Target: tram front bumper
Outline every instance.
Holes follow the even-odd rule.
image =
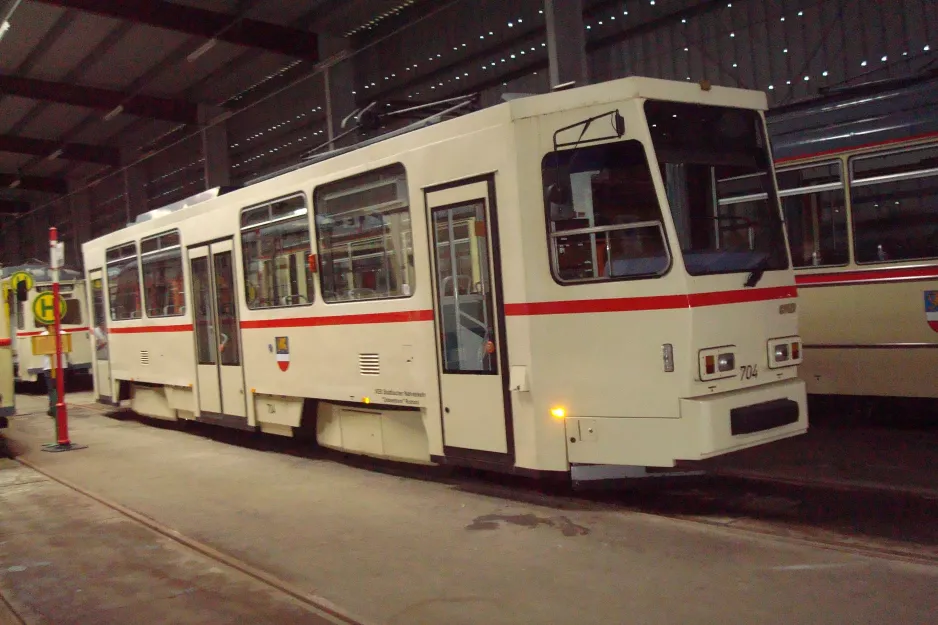
[[[680,399],[680,418],[649,418],[609,417],[567,417],[566,424],[568,461],[572,464],[605,464],[656,467],[674,467],[677,461],[691,461],[700,460],[802,434],[807,431],[807,396],[804,382],[799,379],[791,379],[739,390],[699,397]]]
[[[805,433],[808,425],[806,385],[801,379],[791,379],[761,386],[709,396],[681,400],[681,420],[688,420],[696,425],[696,434],[681,460],[697,460],[704,459]]]

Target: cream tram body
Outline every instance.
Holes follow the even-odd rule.
[[[36,382],[43,369],[43,357],[33,354],[32,337],[42,334],[48,326],[35,316],[34,305],[36,298],[46,292],[51,292],[53,287],[51,270],[46,265],[32,264],[26,265],[5,267],[2,273],[13,296],[5,304],[5,310],[10,317],[10,323],[15,329],[14,351],[15,379],[22,382]],[[60,297],[66,303],[61,319],[62,331],[71,334],[71,351],[63,356],[63,365],[71,375],[91,375],[93,345],[92,341],[93,331],[88,322],[86,284],[80,272],[63,268],[60,272]],[[16,289],[12,282],[15,276],[26,273],[31,277],[32,282],[24,300],[18,301],[16,297]]]
[[[13,415],[15,411],[15,388],[14,371],[13,342],[9,304],[12,299],[8,279],[0,279],[0,293],[10,293],[7,298],[0,301],[0,428],[5,427],[9,416]]]
[[[745,139],[763,135],[764,94],[639,78],[630,78],[551,94],[518,99],[343,153],[107,235],[82,246],[97,317],[109,327],[109,353],[95,365],[97,394],[110,401],[129,400],[134,411],[164,419],[196,419],[284,435],[308,428],[322,446],[411,462],[463,464],[517,472],[568,472],[573,467],[604,465],[674,466],[677,460],[696,460],[800,434],[807,426],[804,386],[796,374],[800,358],[794,285],[777,200],[754,205],[747,243],[767,249],[732,252],[715,230],[747,219],[731,215],[693,225],[685,212],[676,227],[664,190],[666,168],[673,188],[689,189],[701,166],[658,165],[649,114],[665,126],[699,132],[693,119],[672,121],[679,110],[725,122],[723,131],[743,138],[743,148],[720,158],[772,168],[764,139]],[[718,242],[695,253],[692,240]],[[151,293],[147,283],[179,286]]]
[[[799,105],[773,113],[768,121],[777,160],[777,175],[796,270],[805,354],[802,372],[810,394],[831,395],[938,398],[932,374],[938,367],[938,171],[938,81],[930,79],[898,87],[887,84]]]

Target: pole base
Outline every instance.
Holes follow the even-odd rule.
[[[57,443],[52,443],[48,444],[43,444],[42,447],[43,447],[42,451],[54,453],[78,450],[87,448],[87,445],[80,445],[72,443],[67,443],[63,444]]]

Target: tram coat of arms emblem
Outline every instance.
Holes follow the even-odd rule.
[[[281,371],[287,371],[290,363],[290,358],[288,337],[276,337],[275,341],[276,343],[276,357],[277,363]]]
[[[938,291],[933,290],[929,291],[925,291],[924,296],[925,314],[928,325],[936,332],[938,332]]]

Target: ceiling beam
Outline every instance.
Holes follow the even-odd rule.
[[[0,214],[15,214],[28,212],[30,208],[30,204],[28,202],[0,199]]]
[[[124,107],[120,112],[138,116],[192,124],[198,123],[198,109],[196,104],[184,101],[144,95],[135,95],[106,89],[68,84],[0,74],[0,93],[32,99],[59,103],[113,112],[118,105]]]
[[[66,179],[25,175],[20,176],[15,174],[4,173],[0,173],[0,189],[7,188],[15,188],[21,190],[42,192],[47,193],[65,195],[68,190]],[[19,184],[14,187],[10,186],[19,179]]]
[[[65,160],[83,161],[113,166],[118,166],[120,162],[120,153],[118,149],[110,147],[76,143],[62,143],[54,141],[11,135],[0,135],[0,151],[46,157],[50,156],[61,150],[56,157]]]
[[[198,8],[161,0],[38,0],[45,3],[67,8],[71,8],[119,19],[201,36],[210,39],[217,39],[242,46],[257,48],[315,62],[319,62],[317,34],[311,32]]]

